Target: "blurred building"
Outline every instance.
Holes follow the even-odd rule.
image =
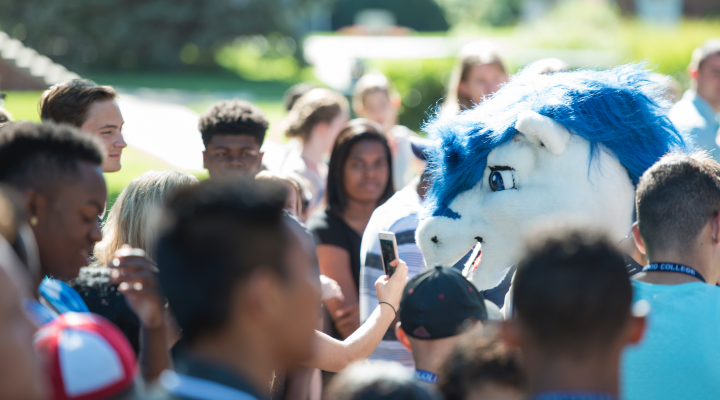
[[[391,27],[401,27],[421,32],[434,32],[445,31],[449,29],[449,25],[438,3],[433,0],[336,0],[333,9],[331,20],[331,26],[333,30],[346,29],[356,26],[365,29],[370,34],[382,34],[403,33],[390,31]]]

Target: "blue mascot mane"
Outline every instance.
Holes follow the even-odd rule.
[[[532,75],[521,72],[493,96],[474,108],[452,117],[436,117],[423,127],[428,136],[439,140],[427,153],[433,183],[430,187],[425,202],[425,215],[459,217],[449,206],[457,195],[472,188],[482,179],[489,151],[511,140],[518,131],[514,128],[519,113],[524,110],[532,110],[564,125],[570,133],[587,139],[591,145],[590,161],[602,145],[614,154],[627,170],[635,185],[643,172],[669,151],[687,151],[690,145],[677,131],[666,115],[668,103],[662,98],[663,92],[642,65],[630,64],[607,70],[582,70],[544,75]]]

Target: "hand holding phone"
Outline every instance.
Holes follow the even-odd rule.
[[[406,263],[399,259],[391,262],[394,266],[395,271],[392,277],[385,275],[379,277],[375,283],[375,287],[377,296],[379,302],[386,302],[393,306],[395,310],[399,309],[400,303],[404,289],[408,280],[407,276],[408,270]]]
[[[386,275],[391,276],[395,273],[396,267],[389,264],[396,259],[399,259],[396,240],[394,233],[390,232],[380,232],[378,236],[379,236],[381,255],[382,260],[383,264],[383,268]]]

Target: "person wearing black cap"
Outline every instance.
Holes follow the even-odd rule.
[[[484,298],[474,285],[453,268],[439,267],[428,268],[410,280],[405,288],[398,312],[400,321],[396,328],[396,337],[412,353],[415,364],[415,379],[429,383],[436,383],[438,378],[437,374],[447,356],[467,332],[480,321],[487,320],[488,315]]]

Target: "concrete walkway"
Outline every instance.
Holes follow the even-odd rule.
[[[162,160],[180,170],[192,172],[197,171],[202,171],[202,152],[204,148],[200,133],[197,128],[199,116],[196,112],[182,105],[164,102],[149,100],[125,93],[121,93],[118,101],[125,123],[123,134],[126,141],[129,146]]]

